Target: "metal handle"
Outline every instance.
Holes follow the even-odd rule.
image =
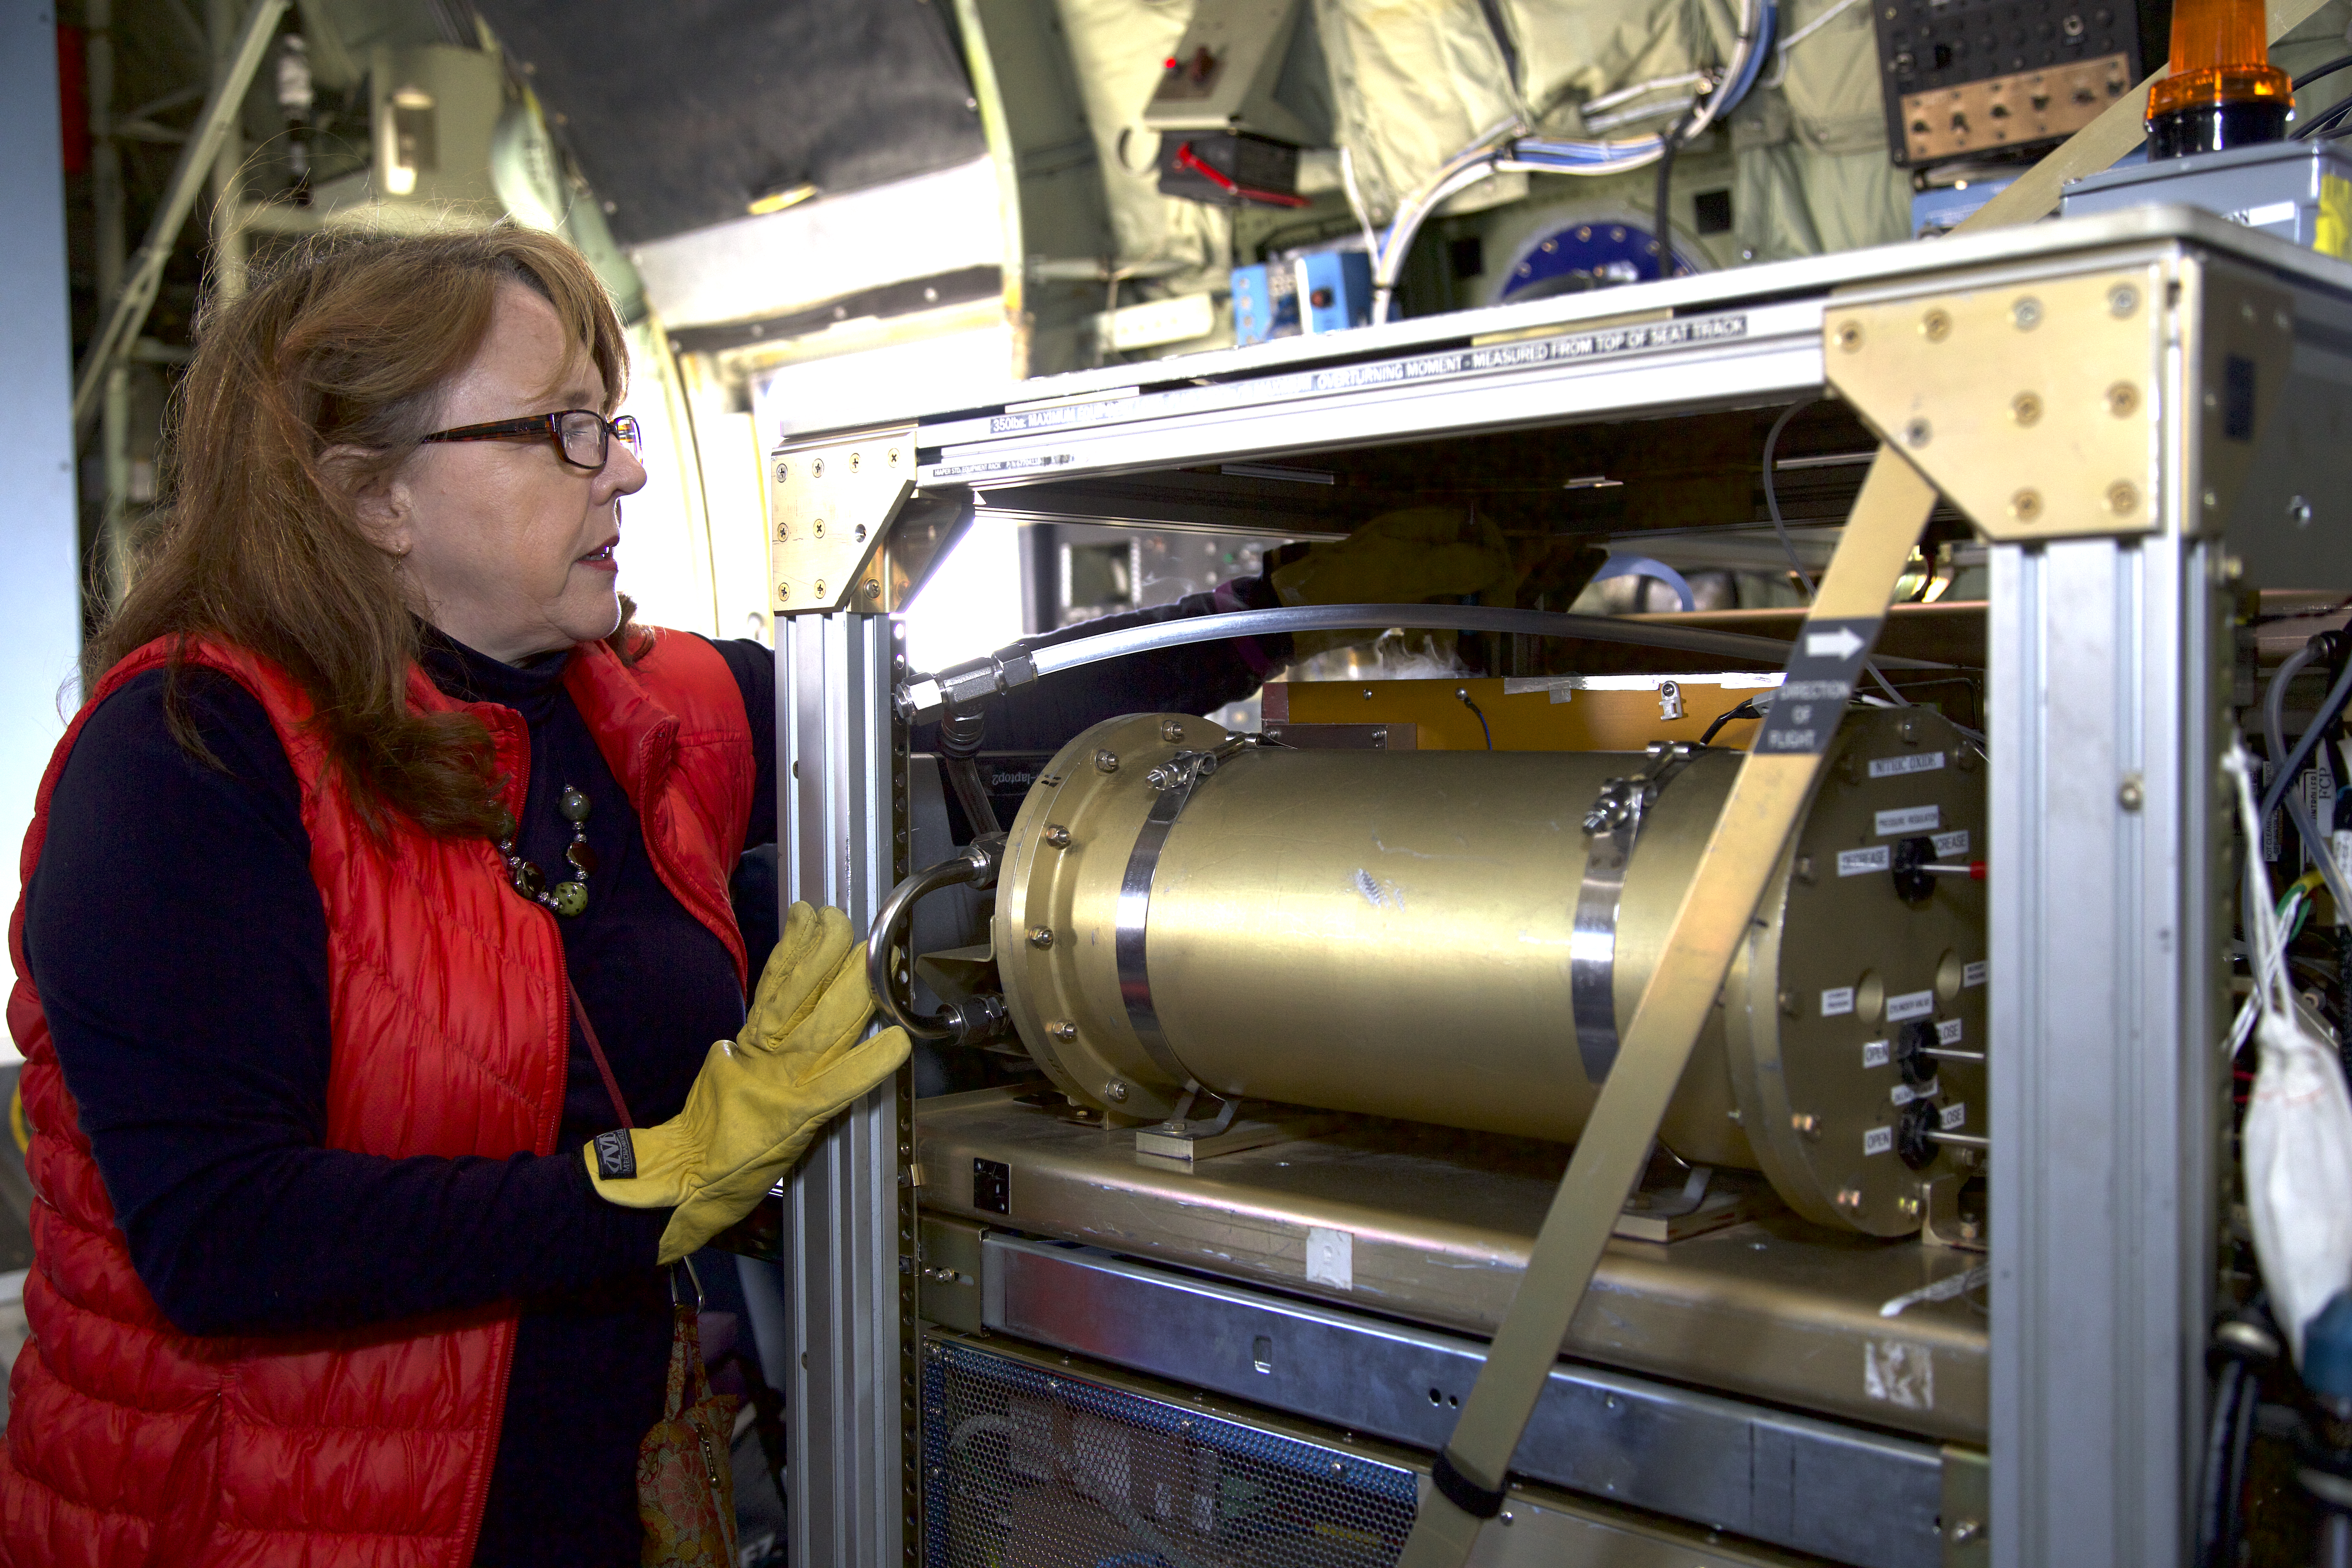
[[[934,1018],[916,1015],[897,994],[889,971],[889,957],[900,927],[920,899],[950,886],[968,885],[983,889],[993,886],[1005,846],[1003,834],[984,834],[953,857],[916,872],[896,886],[878,910],[867,940],[866,965],[870,989],[880,1012],[915,1039],[966,1044],[993,1031],[1005,1016],[1000,998],[979,997],[963,1005],[952,1005]]]

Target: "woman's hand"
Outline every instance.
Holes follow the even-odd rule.
[[[761,978],[746,1024],[736,1040],[714,1043],[679,1116],[655,1127],[606,1132],[583,1146],[583,1158],[599,1195],[624,1207],[676,1207],[660,1243],[658,1261],[665,1265],[694,1251],[751,1211],[806,1149],[824,1122],[884,1080],[908,1058],[906,1033],[895,1027],[859,1040],[874,1009],[858,944],[842,910],[795,903]]]

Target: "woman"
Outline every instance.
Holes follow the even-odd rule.
[[[625,370],[623,329],[585,263],[551,237],[504,230],[323,246],[301,255],[207,320],[180,397],[172,514],[156,552],[91,652],[101,678],[56,753],[26,849],[9,1025],[23,1051],[37,1247],[0,1478],[0,1557],[19,1563],[287,1562],[604,1568],[639,1561],[635,1452],[660,1412],[671,1326],[661,1268],[738,1217],[832,1112],[890,1074],[905,1052],[895,1030],[852,1047],[869,1006],[842,921],[797,910],[745,1023],[746,955],[727,889],[739,853],[775,837],[772,668],[765,648],[634,628],[614,577],[621,498],[644,483],[631,425],[612,421]],[[1211,707],[1255,684],[1244,657],[1205,651],[1153,698]],[[1102,681],[1040,692],[1064,727],[1128,705]]]

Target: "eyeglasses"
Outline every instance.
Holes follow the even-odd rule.
[[[633,454],[642,454],[640,426],[635,416],[625,416],[609,421],[592,410],[573,410],[454,428],[422,437],[421,443],[455,442],[503,439],[548,439],[566,464],[593,472],[600,471],[607,463],[611,438],[616,437],[627,444]]]

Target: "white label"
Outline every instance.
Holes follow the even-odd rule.
[[[1908,1105],[1915,1100],[1933,1100],[1940,1091],[1939,1082],[1931,1079],[1927,1084],[1916,1089],[1907,1085],[1898,1084],[1892,1089],[1890,1097],[1893,1104],[1898,1108]]]
[[[1965,964],[1963,983],[1965,987],[1976,987],[1986,984],[1989,973],[1989,964],[1987,961],[1977,961]]]
[[[1945,766],[1945,754],[1941,751],[1874,759],[1868,763],[1869,775],[1873,778],[1893,777],[1939,770]]]
[[[1822,991],[1821,994],[1821,1016],[1825,1017],[1851,1015],[1854,1009],[1854,989],[1850,986]]]
[[[1937,834],[1933,840],[1935,851],[1939,859],[1968,856],[1971,843],[1969,830],[1961,829]]]
[[[1891,870],[1891,848],[1885,845],[1873,847],[1843,851],[1838,855],[1838,874],[1841,878],[1875,872]]]
[[[1898,1342],[1864,1341],[1864,1384],[1868,1397],[1906,1408],[1929,1410],[1935,1408],[1931,1352],[1925,1347]]]
[[[1322,1283],[1340,1289],[1352,1290],[1352,1233],[1341,1230],[1314,1227],[1309,1230],[1306,1248],[1306,1279],[1312,1283]]]
[[[1940,827],[1940,807],[1936,804],[1922,806],[1880,811],[1874,815],[1874,832],[1878,837],[1931,833]]]
[[[1865,1043],[1863,1047],[1863,1066],[1867,1068],[1887,1066],[1890,1059],[1889,1043],[1883,1039]]]
[[[1940,1020],[1937,1025],[1938,1045],[1948,1047],[1959,1044],[1964,1037],[1964,1021],[1959,1019]]]
[[[1894,1133],[1891,1128],[1879,1127],[1864,1131],[1864,1152],[1866,1157],[1890,1152],[1894,1145]]]
[[[1940,1130],[1948,1131],[1956,1131],[1966,1125],[1967,1107],[1962,1101],[1942,1108],[1939,1118]]]
[[[1889,998],[1885,1005],[1885,1016],[1889,1021],[1897,1022],[1933,1015],[1935,999],[1933,990],[1923,990]]]
[[[2296,216],[2297,204],[2292,199],[2244,209],[2231,216],[2233,220],[2246,226],[2259,228],[2283,224],[2291,224]]]

